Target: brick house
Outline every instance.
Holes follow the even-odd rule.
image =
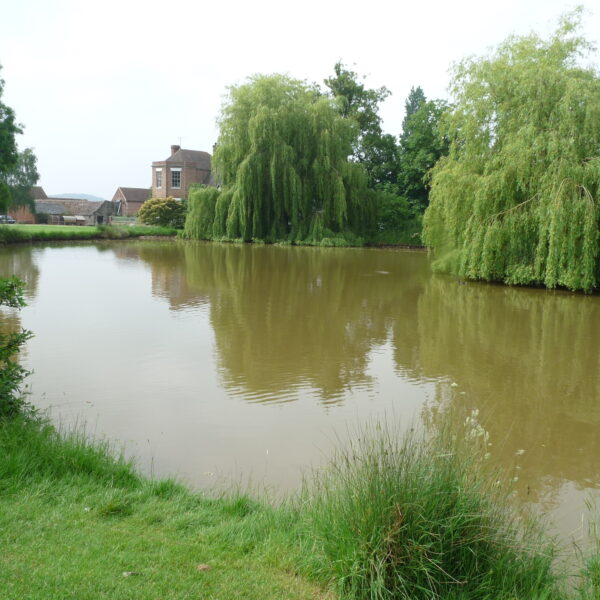
[[[162,161],[156,161],[152,163],[152,196],[156,198],[172,197],[181,200],[186,199],[191,185],[197,183],[215,186],[211,168],[211,156],[208,152],[183,149],[177,145],[172,145],[171,150],[171,156]]]
[[[112,198],[115,208],[115,216],[132,216],[136,215],[141,206],[149,197],[149,190],[146,188],[135,188],[119,187]]]

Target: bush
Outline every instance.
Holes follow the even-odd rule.
[[[22,410],[25,405],[21,388],[22,383],[28,372],[14,360],[23,345],[33,335],[28,330],[21,330],[20,332],[8,333],[0,333],[0,418],[16,416]],[[0,305],[19,308],[25,305],[23,298],[23,289],[24,283],[16,277],[0,278]]]
[[[478,441],[476,447],[462,447],[448,435],[429,439],[412,434],[404,437],[378,428],[369,432],[336,457],[331,468],[318,477],[303,495],[301,512],[305,530],[315,542],[304,553],[307,571],[326,581],[335,581],[342,598],[363,599],[434,600],[465,599],[528,600],[534,598],[561,598],[561,591],[551,569],[555,550],[552,542],[543,541],[534,524],[520,525],[511,510],[508,495],[495,485],[495,478],[487,477],[478,456],[484,456],[486,443]],[[465,437],[477,437],[483,430],[479,427],[465,430]],[[476,422],[468,419],[469,428]]]
[[[152,198],[143,203],[137,215],[139,221],[143,224],[183,229],[186,217],[186,204],[173,198]]]
[[[416,214],[406,198],[386,191],[378,191],[376,195],[377,219],[377,229],[371,240],[376,244],[390,244],[421,245],[421,235],[422,219],[420,215]]]

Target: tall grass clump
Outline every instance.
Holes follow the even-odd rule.
[[[591,534],[593,542],[593,546],[591,552],[587,557],[586,562],[581,574],[581,584],[579,590],[581,600],[598,600],[600,597],[600,530],[597,523],[593,523]]]
[[[562,597],[552,566],[555,550],[553,542],[543,541],[534,522],[521,522],[510,508],[507,489],[483,474],[480,452],[448,435],[432,438],[413,433],[403,437],[377,426],[369,430],[337,455],[331,467],[309,483],[302,496],[304,525],[311,534],[314,544],[306,553],[306,569],[320,579],[334,582],[341,598],[362,599],[450,600],[455,599],[525,600]],[[481,453],[486,451],[478,437]]]
[[[57,482],[66,478],[91,477],[96,481],[107,486],[139,487],[141,479],[134,471],[132,464],[121,457],[114,458],[114,450],[108,443],[98,441],[91,444],[82,431],[66,433],[58,430],[41,417],[24,413],[9,420],[0,421],[0,448],[2,455],[0,462],[0,494],[10,491],[43,479],[51,479]]]

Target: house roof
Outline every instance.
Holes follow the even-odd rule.
[[[61,215],[65,214],[65,207],[61,204],[57,202],[48,200],[44,200],[34,199],[35,207],[35,212],[39,214],[41,213],[45,214],[54,215]]]
[[[163,161],[157,161],[152,164],[155,166],[162,164],[176,165],[177,164],[193,163],[200,169],[210,171],[211,169],[211,156],[208,152],[184,149],[179,149],[169,157]]]
[[[34,186],[30,189],[34,199],[47,199],[48,197],[47,195],[41,186]]]
[[[117,196],[118,192],[120,191],[127,202],[137,202],[141,203],[145,202],[148,198],[149,192],[148,188],[139,188],[119,187],[113,199]]]

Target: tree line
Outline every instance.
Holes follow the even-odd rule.
[[[191,193],[186,235],[193,238],[318,244],[323,245],[355,245],[367,242],[420,244],[421,217],[428,203],[428,171],[447,150],[447,144],[439,132],[439,123],[446,106],[441,100],[428,101],[421,87],[413,88],[407,100],[403,131],[399,138],[383,132],[379,108],[390,93],[385,87],[369,90],[355,72],[339,61],[334,68],[334,75],[324,81],[325,88],[283,75],[256,75],[241,85],[230,87],[219,120],[220,133],[212,163],[220,185],[219,189],[199,189]]]
[[[218,190],[198,190],[191,195],[185,234],[195,238],[256,240],[333,245],[397,242],[408,232],[420,235],[423,215],[423,242],[434,251],[434,268],[464,278],[590,291],[597,289],[600,276],[599,214],[600,178],[600,75],[596,65],[584,62],[594,48],[581,34],[582,12],[581,7],[562,17],[556,30],[546,40],[535,34],[511,37],[487,55],[464,60],[452,67],[451,102],[427,99],[421,87],[413,88],[407,100],[403,129],[398,139],[382,131],[379,104],[391,93],[385,88],[367,89],[354,72],[338,62],[333,76],[325,80],[325,89],[281,75],[257,76],[230,88],[219,118],[220,133],[213,163],[222,188]]]
[[[190,238],[329,245],[333,246],[394,243],[425,244],[434,251],[434,269],[464,278],[590,291],[597,289],[600,278],[599,210],[600,182],[600,76],[597,66],[589,61],[593,47],[581,34],[582,8],[564,16],[547,40],[535,34],[511,37],[486,55],[464,60],[453,66],[449,101],[428,100],[420,86],[412,89],[406,101],[401,134],[397,137],[383,131],[379,108],[390,93],[386,87],[368,89],[360,76],[339,61],[322,86],[282,75],[258,75],[229,88],[218,119],[219,135],[212,162],[219,188],[198,188],[190,193],[184,235]],[[27,204],[30,187],[38,180],[32,150],[19,152],[14,139],[21,130],[10,108],[1,103],[3,84],[0,79],[0,204]]]

